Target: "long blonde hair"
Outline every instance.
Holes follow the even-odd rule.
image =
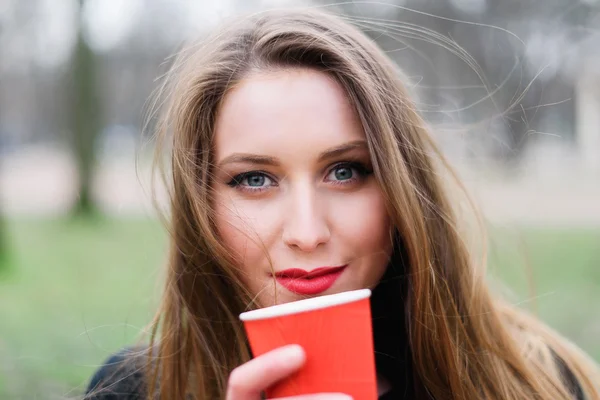
[[[238,313],[256,306],[237,276],[235,265],[217,236],[211,213],[211,160],[214,125],[219,107],[229,89],[253,71],[300,67],[316,69],[331,76],[344,88],[364,128],[376,176],[385,195],[399,243],[408,260],[406,299],[398,297],[406,314],[406,332],[410,347],[416,399],[573,399],[573,389],[566,381],[558,359],[571,371],[588,399],[599,399],[598,370],[577,348],[534,318],[493,297],[485,281],[485,257],[476,257],[461,235],[458,217],[444,180],[451,176],[459,183],[434,142],[402,83],[400,71],[359,29],[334,16],[316,10],[266,11],[233,22],[201,43],[186,48],[177,58],[163,88],[171,94],[158,125],[158,139],[170,147],[170,254],[162,304],[153,323],[150,345],[156,352],[148,372],[148,394],[168,398],[223,399],[230,371],[251,357]]]

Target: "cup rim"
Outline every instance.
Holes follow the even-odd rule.
[[[305,299],[299,300],[258,309],[242,313],[239,316],[240,320],[245,321],[251,321],[260,320],[284,316],[336,306],[362,300],[371,296],[371,289],[359,289],[355,290],[342,292]]]

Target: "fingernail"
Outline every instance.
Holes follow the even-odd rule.
[[[287,350],[286,351],[291,361],[295,361],[299,362],[304,360],[305,356],[305,354],[304,349],[299,345],[295,344],[293,345],[289,345]]]

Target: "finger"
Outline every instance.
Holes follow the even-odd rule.
[[[260,356],[240,366],[232,371],[229,379],[226,398],[229,400],[248,399],[259,399],[261,392],[299,369],[305,363],[305,354],[303,349],[298,345],[289,345],[271,351]]]
[[[316,394],[305,395],[290,397],[271,399],[272,400],[352,400],[354,398],[346,394],[340,393],[322,393]]]

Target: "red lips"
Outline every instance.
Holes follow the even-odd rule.
[[[276,273],[275,277],[280,284],[292,292],[305,295],[309,295],[321,293],[331,287],[346,267],[346,265],[338,267],[323,267],[315,269],[309,272],[298,268],[284,270]]]
[[[340,271],[346,267],[345,265],[338,267],[323,267],[317,268],[311,271],[307,271],[300,269],[296,268],[284,270],[276,273],[275,276],[279,277],[309,279],[320,276]]]

